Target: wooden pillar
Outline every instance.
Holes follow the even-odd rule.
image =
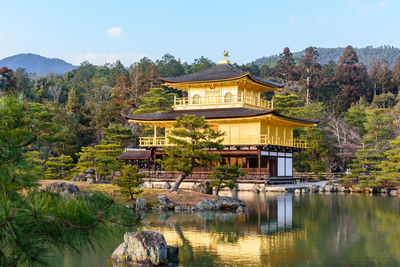
[[[250,161],[248,157],[246,157],[246,168],[249,169],[250,167]]]
[[[261,153],[259,150],[258,159],[258,173],[260,176],[261,170]]]

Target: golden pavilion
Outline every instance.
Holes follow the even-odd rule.
[[[220,153],[225,164],[231,164],[240,165],[243,170],[247,171],[247,176],[251,175],[258,179],[274,177],[293,177],[293,169],[292,165],[293,153],[306,148],[308,144],[303,140],[298,140],[293,137],[293,129],[296,127],[315,126],[317,122],[308,120],[281,115],[274,110],[272,101],[268,101],[261,98],[261,93],[266,92],[277,91],[285,85],[266,80],[234,67],[229,60],[224,59],[216,65],[202,71],[171,78],[161,78],[165,86],[181,90],[185,97],[175,97],[172,111],[128,116],[124,116],[132,123],[154,127],[154,137],[141,137],[139,143],[142,150],[127,152],[128,156],[124,159],[135,159],[134,155],[146,153],[151,159],[160,158],[164,154],[163,147],[170,145],[167,136],[172,129],[176,118],[185,115],[203,116],[209,124],[225,133],[223,144],[225,149],[214,153]],[[157,136],[157,128],[164,128],[165,136]],[[129,157],[129,153],[134,156]]]

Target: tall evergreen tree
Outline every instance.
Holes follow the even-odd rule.
[[[273,72],[275,76],[282,79],[285,83],[289,81],[296,80],[298,79],[298,75],[296,71],[296,65],[293,56],[288,47],[285,47],[283,51],[279,56],[279,60],[278,60]]]
[[[305,49],[305,55],[301,57],[299,63],[300,63],[298,68],[300,76],[300,80],[306,92],[305,93],[306,104],[308,105],[311,99],[317,99],[318,93],[318,89],[320,85],[321,75],[321,65],[317,61],[319,53],[316,47],[309,47]]]
[[[343,52],[342,56],[339,59],[339,64],[335,68],[335,73],[333,79],[341,90],[341,91],[338,97],[339,105],[337,106],[338,112],[343,111],[350,107],[351,103],[355,103],[363,96],[370,97],[371,95],[368,89],[369,87],[369,83],[367,71],[365,67],[362,63],[358,64],[358,60],[357,55],[355,51],[351,46],[347,46]]]
[[[206,150],[215,149],[222,149],[223,132],[213,130],[211,125],[207,124],[204,117],[197,117],[193,115],[184,115],[186,116],[176,118],[177,121],[168,138],[169,143],[174,145],[165,148],[166,155],[161,162],[162,166],[168,171],[176,171],[180,172],[179,178],[177,178],[171,191],[177,191],[181,183],[186,177],[192,173],[194,167],[199,166],[210,166],[214,163],[220,160],[220,156]]]

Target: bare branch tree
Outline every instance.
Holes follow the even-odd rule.
[[[53,85],[49,87],[49,90],[50,92],[53,97],[54,102],[57,103],[59,102],[59,97],[61,93],[62,88],[57,86],[53,86]]]

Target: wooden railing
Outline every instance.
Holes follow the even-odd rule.
[[[158,171],[150,170],[138,170],[142,173],[146,173],[146,178],[155,179],[171,179],[175,180],[176,179],[180,176],[179,172]],[[246,171],[244,175],[240,176],[237,180],[239,181],[244,180],[263,180],[271,178],[267,174],[265,170],[259,172],[255,171],[258,169],[252,169],[252,171]],[[203,180],[205,181],[210,180],[210,171],[195,171],[185,178],[186,181],[193,179],[198,180]],[[245,169],[240,169],[243,170]]]
[[[241,136],[233,138],[234,137],[225,137],[222,143],[224,145],[271,145],[292,147],[301,148],[307,148],[307,140],[289,139],[283,139],[275,136],[261,135],[253,135],[251,136]],[[151,147],[168,146],[173,145],[168,143],[168,138],[164,137],[140,137],[139,146],[144,147]]]
[[[273,109],[273,100],[269,101],[261,99],[257,97],[240,96],[230,95],[229,97],[225,96],[200,97],[193,97],[189,98],[189,97],[178,98],[174,97],[174,108],[189,108],[187,107],[200,108],[201,106],[212,107],[216,105],[220,106],[221,105],[229,105],[242,104],[238,106],[246,105],[251,106],[268,109]]]

